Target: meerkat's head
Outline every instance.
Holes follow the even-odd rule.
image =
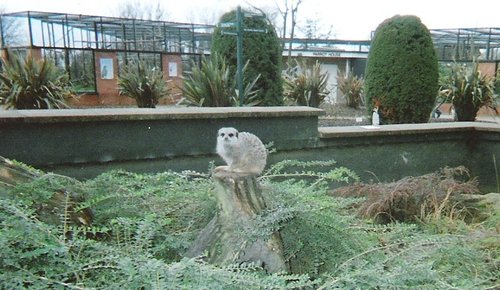
[[[238,137],[239,133],[237,129],[230,127],[225,127],[218,130],[218,136],[217,138],[218,142],[222,142],[225,144],[230,144],[235,143],[238,141]]]

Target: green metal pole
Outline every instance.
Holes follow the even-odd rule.
[[[239,5],[237,8],[236,22],[237,44],[237,80],[238,94],[240,102],[240,106],[243,106],[243,71],[242,73],[243,67],[243,38],[242,17],[241,8]]]

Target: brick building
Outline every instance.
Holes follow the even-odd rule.
[[[197,62],[201,56],[210,53],[212,25],[131,19],[96,16],[26,11],[0,15],[0,51],[7,49],[23,52],[31,51],[34,56],[51,58],[68,73],[77,92],[83,94],[72,106],[130,106],[136,104],[133,99],[119,95],[117,81],[121,71],[128,62],[139,59],[146,62],[148,66],[161,69],[173,93],[172,97],[163,99],[161,103],[174,103],[181,97],[182,75],[191,69],[193,61]],[[359,76],[363,75],[370,46],[370,40],[307,39],[283,39],[284,48],[283,57],[306,57],[320,62],[324,70],[330,73],[329,83],[331,93],[328,99],[333,102],[343,102],[337,96],[336,77],[338,71],[352,71]],[[443,62],[460,61],[469,61],[474,57],[479,57],[481,70],[486,74],[495,75],[499,69],[500,57],[500,28],[463,28],[461,29],[436,29],[431,31],[439,60]]]

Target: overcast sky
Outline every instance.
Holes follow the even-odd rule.
[[[398,14],[410,14],[418,16],[429,29],[444,28],[491,27],[500,27],[500,19],[498,12],[500,8],[500,1],[496,0],[467,1],[463,0],[361,0],[354,1],[350,0],[303,0],[299,10],[299,19],[312,18],[319,19],[320,23],[325,29],[331,26],[334,33],[334,38],[351,40],[360,39],[370,39],[370,34],[383,20]],[[168,13],[168,20],[180,22],[205,22],[211,19],[217,19],[221,14],[234,8],[238,5],[245,7],[250,3],[260,8],[269,7],[284,6],[285,0],[162,0],[141,0],[142,3],[148,2],[154,5],[159,2]],[[118,16],[118,8],[121,3],[138,1],[136,0],[0,0],[0,8],[7,12],[28,11],[26,10],[109,16]],[[298,0],[288,0],[289,3]]]

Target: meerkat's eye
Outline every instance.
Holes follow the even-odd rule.
[[[235,135],[232,133],[227,134],[230,136],[228,137],[233,137]]]
[[[220,136],[223,137],[225,136],[225,133],[221,133]]]

